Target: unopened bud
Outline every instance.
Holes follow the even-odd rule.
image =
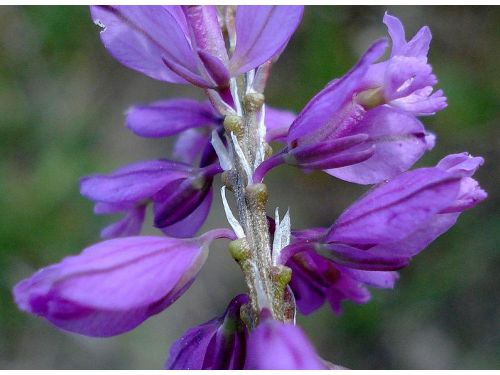
[[[262,183],[256,183],[258,184],[253,184],[246,187],[246,198],[250,204],[254,204],[260,208],[264,208],[267,203],[268,197],[267,186]]]
[[[223,126],[227,133],[234,133],[239,139],[243,132],[243,120],[240,116],[234,115],[227,115],[224,119]]]
[[[276,265],[278,266],[273,266],[271,269],[271,276],[276,285],[280,290],[284,290],[285,288],[291,280],[292,275],[292,271],[289,267],[282,265]]]
[[[263,94],[255,92],[252,92],[245,95],[243,101],[244,107],[247,112],[258,112],[261,108],[265,100],[265,98]]]
[[[228,249],[229,248],[230,255],[239,263],[240,263],[249,259],[250,257],[250,249],[248,244],[245,238],[240,238],[229,243]]]

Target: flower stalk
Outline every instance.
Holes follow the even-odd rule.
[[[251,310],[249,320],[250,326],[257,326],[261,310],[269,309],[274,319],[281,321],[285,320],[283,305],[283,286],[278,286],[283,279],[276,276],[276,272],[273,268],[271,253],[271,237],[268,224],[266,209],[268,194],[266,185],[261,182],[253,183],[253,175],[258,165],[263,161],[266,147],[265,134],[259,128],[259,115],[263,117],[264,94],[254,91],[252,85],[253,77],[248,73],[237,78],[233,84],[232,99],[239,112],[239,116],[230,115],[225,118],[224,125],[233,161],[233,169],[228,172],[224,181],[227,188],[233,191],[237,208],[239,222],[244,231],[245,238],[233,244],[231,254],[240,265],[249,289]]]

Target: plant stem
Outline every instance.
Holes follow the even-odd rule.
[[[283,309],[283,288],[276,281],[280,268],[272,265],[271,248],[271,239],[266,211],[267,197],[267,187],[262,183],[253,183],[252,176],[255,171],[255,166],[261,163],[264,157],[262,151],[265,142],[259,129],[258,116],[264,102],[264,95],[252,91],[246,92],[242,88],[247,86],[248,76],[239,78],[232,92],[236,108],[242,108],[238,116],[227,116],[224,123],[229,146],[232,150],[234,168],[225,176],[226,186],[234,192],[239,221],[245,233],[244,242],[240,244],[238,259],[250,292],[251,305],[251,325],[256,326],[262,309],[268,309],[274,318],[281,321],[285,319]],[[243,154],[237,152],[239,147]],[[250,174],[247,172],[250,166]]]

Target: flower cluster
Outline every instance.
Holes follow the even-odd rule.
[[[397,271],[454,224],[462,212],[475,206],[487,196],[472,177],[484,160],[464,153],[445,156],[435,167],[409,169],[435,144],[435,136],[426,130],[419,117],[434,114],[447,106],[442,90],[434,90],[437,80],[426,58],[432,34],[426,26],[407,42],[401,21],[387,13],[384,18],[392,44],[387,60],[380,60],[388,48],[388,39],[376,40],[352,69],[341,78],[332,80],[298,114],[265,106],[263,94],[272,65],[281,54],[301,21],[303,6],[91,6],[92,20],[102,28],[100,36],[106,49],[124,65],[157,80],[200,87],[208,100],[168,99],[131,107],[126,114],[125,126],[138,136],[152,138],[177,136],[171,159],[143,160],[106,174],[91,175],[81,180],[81,194],[95,203],[95,214],[122,214],[122,218],[102,230],[103,241],[44,269],[16,285],[13,296],[21,310],[43,317],[61,329],[89,336],[104,337],[125,333],[171,305],[190,287],[207,258],[210,244],[217,239],[228,239],[230,254],[240,264],[249,292],[235,297],[222,315],[190,329],[172,346],[165,368],[173,369],[331,369],[342,368],[322,359],[295,321],[296,310],[308,315],[328,302],[335,313],[340,313],[343,300],[365,304],[371,297],[367,287],[392,288],[399,277]],[[273,219],[266,212],[268,192],[263,180],[269,171],[285,163],[307,171],[318,169],[347,182],[374,186],[341,214],[330,227],[291,230],[289,212],[280,219],[278,208]],[[222,201],[231,229],[214,229],[197,236],[209,213],[213,199],[213,181],[220,174],[223,180]],[[160,236],[140,236],[147,208],[151,205],[155,227],[164,233]],[[233,214],[225,192],[232,191],[238,215]],[[281,150],[273,153],[270,143],[281,146]]]

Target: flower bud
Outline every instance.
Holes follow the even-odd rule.
[[[222,316],[216,318],[196,327],[191,328],[185,332],[183,336],[174,343],[171,348],[169,357],[165,366],[166,369],[177,370],[194,370],[209,369],[213,370],[232,369],[242,369],[244,363],[246,352],[247,329],[240,316],[240,311],[248,302],[248,295],[239,295],[233,299]]]

